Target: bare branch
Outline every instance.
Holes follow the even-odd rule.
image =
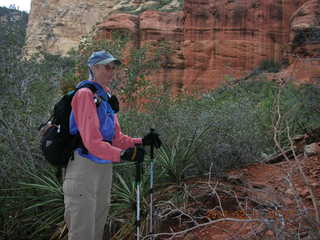
[[[143,239],[147,239],[150,237],[154,237],[167,236],[171,237],[168,239],[174,239],[172,238],[179,235],[183,235],[187,233],[196,229],[220,222],[230,221],[231,222],[238,222],[242,223],[255,222],[259,222],[262,220],[256,219],[243,219],[227,218],[223,218],[221,219],[214,220],[201,224],[199,224],[190,228],[186,229],[182,231],[169,233],[162,233],[150,235],[145,236]]]

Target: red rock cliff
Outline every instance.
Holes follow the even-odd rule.
[[[259,63],[264,60],[273,60],[279,63],[285,63],[289,66],[278,75],[302,82],[318,81],[320,77],[317,67],[319,63],[318,59],[320,52],[320,26],[319,22],[320,16],[320,4],[318,0],[185,0],[183,12],[167,12],[147,11],[138,16],[126,14],[115,14],[106,19],[100,26],[100,34],[106,35],[116,29],[125,29],[131,32],[137,41],[137,45],[163,40],[168,41],[173,51],[165,66],[152,76],[153,81],[161,82],[170,80],[177,88],[184,87],[190,89],[205,89],[214,88],[229,78],[239,78],[245,76],[258,67]]]

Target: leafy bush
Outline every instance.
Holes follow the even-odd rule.
[[[223,173],[227,169],[256,161],[263,160],[262,156],[272,154],[278,150],[274,146],[273,137],[275,113],[275,101],[280,87],[274,83],[261,80],[248,80],[231,87],[223,86],[206,94],[201,98],[188,97],[183,100],[173,100],[167,96],[166,100],[162,100],[157,103],[153,101],[147,113],[131,113],[125,116],[120,114],[120,120],[123,128],[127,130],[131,129],[131,133],[137,136],[147,132],[150,127],[156,128],[164,140],[167,147],[162,149],[158,161],[162,167],[169,166],[168,159],[175,163],[170,171],[176,172],[176,176],[188,177],[194,174],[206,174],[211,166],[215,174]],[[305,129],[311,129],[316,127],[319,120],[317,101],[319,101],[319,88],[312,85],[297,87],[290,84],[281,89],[280,100],[280,107],[283,116],[281,120],[281,129],[285,129],[288,124],[292,135],[304,133]],[[189,166],[189,161],[182,156],[188,152],[192,152],[191,160],[193,164],[187,170],[181,166]],[[288,145],[286,132],[281,132],[280,137],[283,144]],[[181,153],[176,157],[177,151]],[[181,171],[177,173],[177,169]]]
[[[281,64],[278,63],[272,60],[263,60],[260,64],[258,68],[258,70],[259,70],[263,72],[267,72],[274,73],[279,72],[281,68]]]
[[[51,195],[42,194],[40,188],[35,188],[41,184],[40,178],[53,181],[51,175],[48,175],[48,166],[41,156],[39,145],[39,136],[38,129],[39,125],[48,119],[52,104],[58,97],[59,80],[73,67],[74,63],[72,59],[46,54],[34,56],[29,59],[23,59],[22,50],[25,40],[25,34],[27,14],[12,10],[8,12],[14,11],[14,16],[19,16],[0,25],[2,35],[0,53],[0,86],[2,90],[0,105],[0,181],[1,187],[0,202],[2,206],[0,213],[0,239],[21,239],[21,235],[26,239],[35,239],[31,234],[40,230],[39,221],[45,214],[43,206],[37,205],[28,213],[24,210],[35,202],[30,203],[30,198],[41,198],[40,202],[44,204],[46,199],[52,200]],[[39,239],[46,238],[39,234]],[[26,185],[20,185],[23,181]],[[45,228],[41,230],[49,230]]]

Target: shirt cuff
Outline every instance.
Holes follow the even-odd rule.
[[[133,138],[134,145],[135,144],[142,144],[142,138]]]

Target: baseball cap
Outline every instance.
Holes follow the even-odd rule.
[[[93,52],[89,58],[87,63],[89,67],[90,67],[97,64],[108,64],[112,62],[118,65],[122,64],[121,63],[121,61],[116,58],[108,52],[104,50],[99,51]]]

